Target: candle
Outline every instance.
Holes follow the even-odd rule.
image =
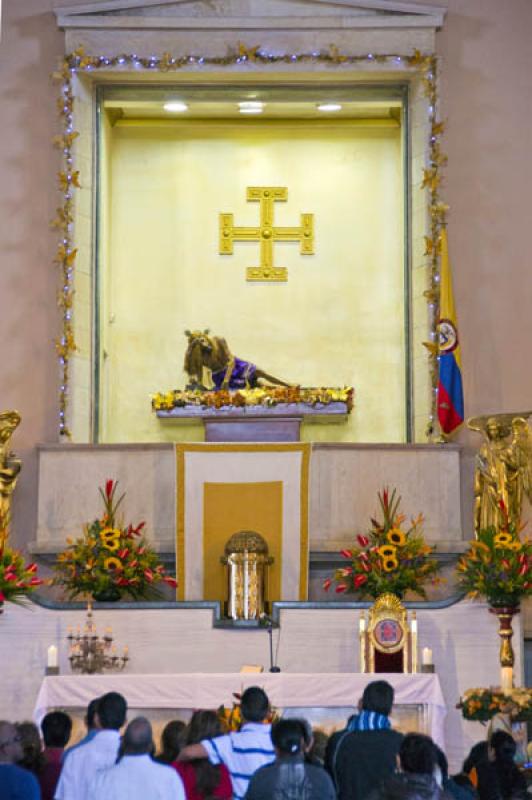
[[[47,652],[47,666],[53,668],[58,667],[58,648],[54,645],[49,645]]]
[[[502,690],[509,690],[513,688],[513,667],[501,667],[501,686]]]
[[[361,634],[365,632],[366,624],[366,620],[364,615],[361,615],[359,621],[359,631]]]
[[[433,663],[433,656],[432,649],[428,647],[424,647],[422,653],[422,664],[426,666],[434,664]]]
[[[417,619],[413,618],[411,622],[411,632],[413,635],[417,634]]]

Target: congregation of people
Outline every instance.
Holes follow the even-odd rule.
[[[510,733],[495,729],[489,740],[477,743],[466,758],[461,773],[450,777],[446,756],[430,737],[419,733],[401,733],[393,729],[390,718],[394,695],[393,687],[382,679],[367,684],[355,714],[348,719],[345,728],[328,737],[303,719],[286,717],[269,724],[271,708],[267,694],[259,687],[249,687],[241,697],[241,730],[223,734],[218,713],[207,709],[194,712],[188,724],[179,720],[170,721],[163,730],[159,752],[155,750],[151,722],[141,715],[126,723],[127,703],[123,696],[113,691],[91,701],[85,719],[87,731],[83,739],[69,748],[73,720],[63,711],[51,711],[42,720],[40,732],[33,722],[12,723],[0,720],[0,800],[524,800],[527,796],[527,781],[515,761],[516,745]]]

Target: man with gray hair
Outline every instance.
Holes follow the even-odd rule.
[[[153,746],[152,728],[150,722],[145,717],[137,717],[130,722],[125,731],[117,764],[96,774],[90,785],[87,800],[186,800],[183,784],[176,771],[171,767],[157,763],[152,760]]]

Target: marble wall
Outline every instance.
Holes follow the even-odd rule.
[[[427,539],[445,553],[463,549],[463,540],[470,538],[469,517],[462,523],[460,476],[460,450],[454,446],[418,445],[405,447],[389,445],[321,444],[315,443],[311,450],[309,501],[310,549],[314,551],[335,550],[349,545],[354,535],[367,529],[370,517],[379,513],[377,492],[387,485],[396,486],[403,499],[402,508],[409,518],[423,511],[426,520],[424,528]],[[163,552],[174,552],[176,509],[176,483],[174,447],[170,444],[149,445],[44,445],[39,448],[39,488],[37,533],[31,548],[38,553],[53,553],[64,547],[66,536],[77,536],[84,524],[97,516],[100,510],[100,501],[97,489],[108,477],[120,480],[119,489],[128,493],[122,513],[133,522],[145,519],[147,533]]]

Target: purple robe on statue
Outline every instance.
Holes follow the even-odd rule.
[[[212,379],[215,386],[215,391],[224,388],[232,390],[244,389],[255,385],[255,374],[257,369],[256,365],[245,361],[235,357],[233,369],[225,387],[223,385],[229,366],[218,371],[212,373]]]

